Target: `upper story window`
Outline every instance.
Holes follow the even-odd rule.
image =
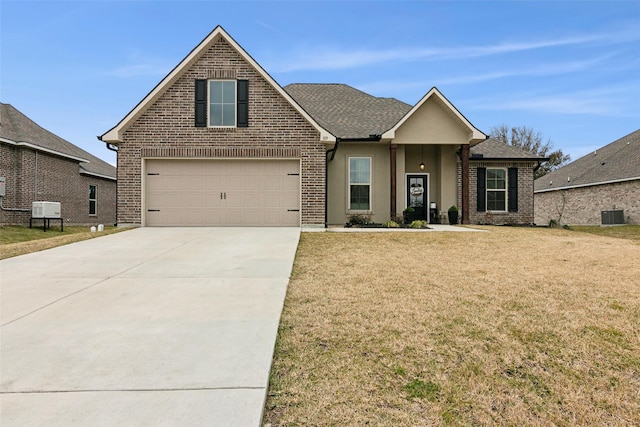
[[[371,157],[349,157],[349,210],[371,211]]]
[[[209,102],[209,127],[236,127],[236,80],[209,80],[209,92],[208,96]]]
[[[249,127],[249,80],[195,79],[195,127],[233,128]]]
[[[506,170],[501,168],[487,168],[486,173],[487,210],[492,211],[507,211],[507,181]]]

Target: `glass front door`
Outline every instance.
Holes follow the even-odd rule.
[[[410,207],[414,209],[413,215],[414,219],[427,220],[428,214],[428,175],[407,175],[406,196],[407,207]]]

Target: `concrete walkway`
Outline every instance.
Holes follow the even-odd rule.
[[[0,424],[4,426],[138,426],[142,425],[227,426],[260,426],[277,329],[300,232],[297,228],[141,228],[14,258],[0,261],[0,346]]]
[[[476,229],[465,226],[442,224],[428,224],[428,229],[395,228],[362,228],[354,227],[332,226],[328,228],[303,228],[302,232],[340,232],[344,233],[373,232],[433,232],[486,232],[486,230]]]

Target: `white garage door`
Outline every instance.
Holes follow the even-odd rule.
[[[173,160],[147,160],[145,182],[145,213],[147,226],[300,226],[300,182],[299,160]]]

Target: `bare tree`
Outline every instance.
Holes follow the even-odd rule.
[[[543,136],[538,132],[525,126],[515,127],[510,127],[504,124],[499,126],[494,126],[490,131],[491,137],[504,143],[512,146],[517,147],[541,157],[549,158],[549,160],[544,162],[536,172],[534,178],[538,178],[566,164],[570,160],[570,156],[563,153],[561,149],[553,150],[552,143],[550,139],[545,142]]]

